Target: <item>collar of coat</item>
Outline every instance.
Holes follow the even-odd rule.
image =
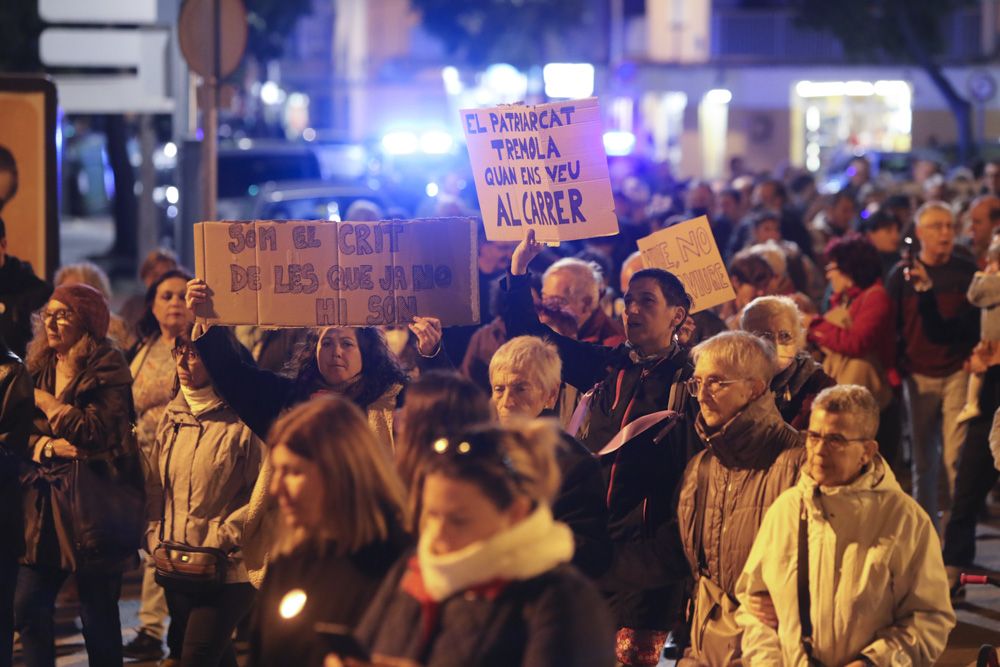
[[[695,427],[700,438],[725,467],[736,469],[765,469],[770,467],[781,452],[802,444],[801,435],[783,420],[775,404],[774,395],[770,392],[764,392],[760,397],[752,401],[728,422],[716,431],[710,432],[700,412],[695,421]]]
[[[775,376],[771,383],[771,391],[779,395],[787,393],[792,396],[796,395],[816,372],[822,370],[821,365],[817,363],[807,351],[803,350],[797,353],[790,366]]]
[[[122,352],[106,339],[100,343],[86,361],[81,372],[72,379],[63,390],[61,398],[76,396],[103,386],[112,386],[131,385],[132,379],[131,372]],[[41,381],[38,386],[51,388],[55,386],[56,356],[51,354],[37,375]]]
[[[812,498],[820,502],[823,497],[845,497],[861,493],[878,492],[903,492],[891,469],[877,452],[870,463],[865,466],[860,475],[850,483],[844,485],[832,486],[819,485],[811,476],[808,465],[804,465],[797,484],[799,490],[803,497],[807,499]]]

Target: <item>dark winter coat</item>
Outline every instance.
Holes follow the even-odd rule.
[[[785,421],[798,431],[808,428],[812,402],[818,393],[824,389],[835,385],[836,381],[824,372],[821,365],[815,361],[807,351],[800,351],[787,369],[777,374],[771,382],[771,389],[778,409]]]
[[[332,542],[323,548],[306,544],[290,554],[281,555],[269,564],[258,598],[254,616],[249,666],[254,667],[284,667],[289,664],[304,667],[320,667],[327,652],[326,643],[317,634],[314,627],[318,621],[350,627],[356,626],[390,569],[406,549],[406,539],[400,530],[398,537],[389,541],[368,545],[355,554],[338,555]],[[280,616],[279,607],[284,596],[293,589],[300,589],[306,593],[306,602],[300,613],[288,620]]]
[[[599,460],[578,441],[563,433],[563,446],[556,452],[561,475],[561,486],[552,506],[553,518],[568,525],[573,532],[575,547],[572,563],[588,576],[597,577],[605,571],[611,562],[612,544],[608,531],[608,514],[605,502],[606,489]]]
[[[32,380],[20,359],[6,349],[0,341],[0,509],[0,559],[16,558],[22,555],[23,549],[24,514],[22,508],[22,496],[18,477],[19,465],[30,458],[28,442],[35,410]]]
[[[532,579],[507,583],[495,598],[469,590],[455,594],[439,603],[436,627],[426,638],[421,603],[401,588],[400,583],[408,565],[408,558],[403,558],[390,572],[355,633],[371,653],[412,660],[427,667],[550,667],[557,665],[580,667],[610,667],[615,664],[613,624],[599,593],[585,577],[570,565],[560,565]]]
[[[131,388],[132,378],[124,356],[109,340],[99,343],[81,370],[56,397],[64,405],[56,415],[48,419],[41,413],[35,424],[36,433],[31,437],[32,447],[41,435],[65,439],[80,450],[81,464],[99,471],[107,483],[127,487],[129,498],[143,495],[144,481],[134,430],[135,414]],[[32,464],[22,478],[26,485],[25,530],[26,552],[23,560],[28,563],[44,563],[72,571],[92,557],[82,553],[81,535],[74,535],[75,518],[70,518],[68,508],[64,507],[54,515],[51,504],[57,493],[48,491],[48,482],[59,485],[58,479],[64,479],[68,461],[57,458],[39,465]],[[33,375],[35,387],[54,394],[56,358],[51,354]],[[135,535],[115,535],[118,545],[133,543],[138,549],[143,527],[140,522]],[[133,550],[115,566],[123,566],[136,554]],[[104,499],[115,499],[115,493],[109,490]],[[93,516],[88,519],[98,523],[100,517]],[[101,557],[102,568],[109,564]]]
[[[46,304],[53,290],[50,285],[36,276],[29,262],[24,261],[8,254],[0,268],[0,326],[0,336],[15,354],[23,359],[28,342],[32,339],[31,314]]]

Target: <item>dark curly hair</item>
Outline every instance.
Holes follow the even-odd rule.
[[[828,263],[836,263],[839,271],[849,278],[861,289],[865,289],[869,287],[882,277],[881,263],[878,252],[872,243],[863,237],[856,234],[851,234],[832,240],[828,245],[825,251],[825,256]]]
[[[357,327],[353,329],[356,333],[363,366],[356,392],[351,398],[363,410],[376,401],[394,385],[405,385],[408,379],[404,370],[387,346],[382,331],[373,327]],[[309,334],[297,347],[292,357],[283,369],[283,375],[295,379],[304,399],[311,396],[316,390],[326,384],[320,372],[316,356],[316,350],[323,328],[310,330]]]

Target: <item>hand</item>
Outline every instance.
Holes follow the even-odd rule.
[[[442,328],[441,321],[437,318],[415,316],[413,322],[409,325],[409,329],[417,336],[417,349],[420,354],[425,357],[433,357],[439,350],[442,338]]]
[[[57,457],[72,459],[79,458],[79,449],[63,438],[55,438],[51,441],[53,446],[54,454]]]
[[[927,291],[934,285],[924,264],[916,259],[911,266],[904,269],[904,278],[911,283],[914,289],[919,292]]]
[[[408,659],[377,655],[373,657],[373,662],[369,663],[352,658],[341,658],[335,654],[326,654],[326,656],[323,663],[324,667],[420,667],[418,664]]]
[[[196,312],[198,306],[206,302],[208,298],[208,288],[207,284],[203,279],[195,278],[187,282],[185,299],[187,308],[193,312]]]
[[[748,603],[748,611],[762,623],[767,626],[773,629],[777,629],[778,625],[778,620],[771,596],[766,593],[759,593],[750,595]]]
[[[58,402],[54,395],[41,389],[35,388],[34,391],[34,400],[37,407],[47,414]]]
[[[529,229],[526,235],[519,243],[513,252],[511,260],[511,271],[512,275],[526,275],[529,263],[541,253],[544,248],[544,244],[535,241],[535,233],[533,229]]]

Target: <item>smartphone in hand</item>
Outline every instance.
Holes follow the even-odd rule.
[[[371,656],[367,650],[353,634],[351,628],[340,624],[317,622],[314,626],[316,633],[320,636],[326,647],[326,652],[335,654],[342,658],[350,658],[364,662],[371,662]]]

